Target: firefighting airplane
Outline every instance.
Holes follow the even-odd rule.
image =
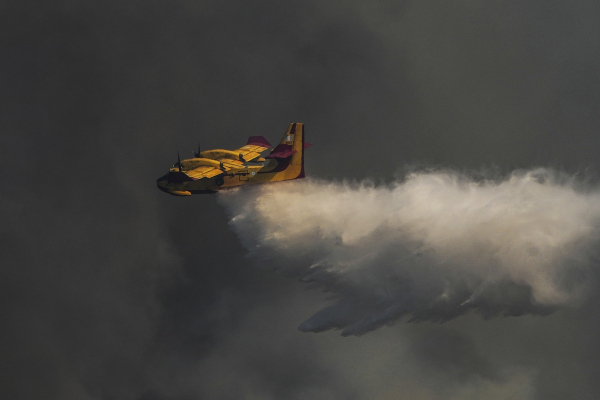
[[[178,196],[188,196],[192,194],[204,194],[248,184],[300,179],[305,177],[304,166],[304,149],[312,145],[304,141],[304,123],[291,123],[288,128],[280,143],[265,157],[261,157],[261,153],[269,149],[271,145],[263,136],[251,136],[246,145],[234,151],[219,149],[194,152],[195,158],[180,160],[178,155],[178,162],[170,169],[168,173],[157,180],[157,185],[159,189],[167,193]]]

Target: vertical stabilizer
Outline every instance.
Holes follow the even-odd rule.
[[[292,166],[300,166],[300,172],[296,179],[305,178],[304,165],[304,150],[305,146],[304,137],[304,123],[294,123],[292,129],[294,131],[293,136],[292,145],[295,152],[292,156],[290,164]]]
[[[304,123],[291,123],[285,133],[278,145],[272,151],[270,155],[265,158],[270,159],[276,159],[279,165],[276,169],[286,173],[281,178],[284,180],[305,178],[304,165],[304,148],[310,146],[304,142]]]

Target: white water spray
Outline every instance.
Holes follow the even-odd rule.
[[[300,330],[316,332],[341,327],[343,335],[359,335],[405,316],[411,321],[429,320],[446,321],[474,309],[486,317],[530,314],[546,315],[563,306],[575,306],[585,299],[600,237],[600,193],[586,189],[575,180],[547,169],[514,172],[502,181],[476,181],[455,172],[423,172],[410,174],[405,181],[379,188],[369,183],[353,184],[306,180],[245,188],[224,193],[218,199],[231,215],[231,226],[249,252],[249,257],[260,263],[275,267],[285,274],[302,277],[306,282],[314,282],[331,293],[335,303],[312,316],[300,326]]]

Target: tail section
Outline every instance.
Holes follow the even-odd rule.
[[[300,179],[305,177],[304,166],[304,149],[312,146],[304,141],[304,123],[291,123],[283,137],[279,143],[265,159],[273,159],[277,161],[278,165],[272,172],[279,172],[283,174],[274,180],[279,180]]]
[[[296,123],[291,125],[288,129],[290,130],[290,134],[285,138],[286,140],[291,138],[292,145],[294,152],[291,158],[290,166],[300,166],[300,171],[298,175],[295,179],[300,179],[305,177],[304,164],[304,150],[305,146],[304,137],[304,123]],[[289,144],[289,140],[285,143]]]

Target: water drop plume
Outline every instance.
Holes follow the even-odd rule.
[[[342,335],[360,335],[405,317],[407,321],[446,321],[471,311],[479,312],[485,319],[500,316],[547,315],[562,307],[575,307],[585,300],[590,287],[599,243],[600,197],[598,191],[572,177],[547,169],[514,172],[504,179],[475,179],[453,171],[425,171],[413,173],[390,185],[379,186],[369,183],[330,182],[313,179],[243,188],[219,194],[219,201],[229,213],[231,226],[255,263],[276,268],[286,275],[300,277],[330,293],[332,304],[319,311],[299,326],[302,331],[318,332],[330,329],[342,329]]]

